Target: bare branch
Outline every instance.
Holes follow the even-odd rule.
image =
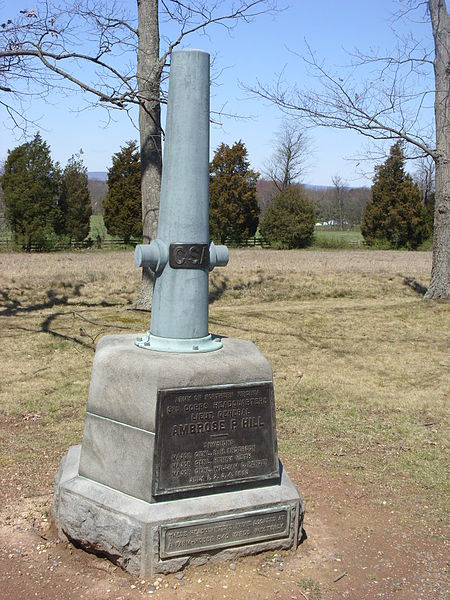
[[[318,84],[310,89],[301,89],[283,81],[282,76],[272,85],[265,85],[258,82],[248,90],[256,96],[271,102],[306,126],[318,126],[355,131],[372,141],[406,141],[413,153],[409,157],[428,157],[434,161],[436,173],[436,199],[434,217],[433,265],[430,287],[425,298],[450,298],[450,39],[450,21],[445,0],[407,0],[402,16],[410,17],[416,9],[426,7],[433,37],[432,45],[423,40],[415,41],[411,35],[402,40],[398,36],[397,47],[390,53],[354,51],[350,64],[336,72],[317,58],[308,45],[305,55],[300,57]]]
[[[276,10],[276,0],[241,0],[237,2],[214,2],[203,0],[192,0],[184,2],[176,0],[165,0],[160,3],[160,19],[177,23],[179,30],[178,35],[170,41],[160,55],[158,69],[153,73],[149,73],[147,82],[137,80],[136,69],[139,35],[136,12],[129,14],[122,3],[99,0],[72,0],[59,5],[49,0],[39,0],[33,10],[21,10],[0,27],[0,91],[7,93],[14,92],[17,97],[26,95],[31,88],[37,96],[44,97],[53,89],[64,89],[64,80],[94,98],[94,106],[125,109],[130,106],[138,105],[145,111],[149,111],[149,103],[165,102],[165,89],[148,95],[148,89],[156,86],[151,82],[158,81],[158,88],[165,80],[164,70],[168,65],[171,52],[181,44],[186,37],[197,32],[205,32],[208,27],[215,25],[226,27],[230,31],[241,21],[247,22],[264,13],[273,14]],[[122,63],[124,58],[129,57],[129,68],[120,70],[117,66],[119,56]],[[55,77],[49,80],[49,73]]]
[[[286,114],[299,119],[307,125],[330,127],[355,131],[374,140],[390,140],[403,139],[420,149],[421,153],[434,156],[435,152],[428,137],[412,126],[419,122],[419,113],[423,107],[426,98],[432,91],[411,92],[400,79],[401,75],[398,70],[401,64],[395,61],[389,66],[394,68],[389,82],[384,80],[383,73],[376,80],[370,79],[362,84],[357,82],[355,71],[357,66],[353,65],[339,74],[335,74],[322,63],[318,61],[313,51],[307,45],[307,54],[301,57],[319,83],[318,90],[300,90],[294,86],[287,86],[280,75],[273,86],[262,85],[259,81],[253,88],[247,88],[251,93],[275,104]],[[410,111],[409,103],[414,104],[415,112]]]
[[[280,192],[296,182],[300,183],[308,169],[308,163],[311,153],[311,141],[307,132],[296,123],[291,120],[284,120],[282,126],[274,139],[275,147],[273,155],[266,166],[266,174]]]
[[[239,21],[249,22],[256,17],[262,14],[273,13],[276,9],[276,3],[265,0],[255,0],[251,2],[242,2],[236,6],[232,4],[230,13],[221,14],[217,14],[217,10],[221,3],[214,3],[203,1],[185,3],[175,0],[172,0],[169,6],[169,2],[161,2],[169,18],[178,22],[180,26],[180,32],[178,36],[174,41],[170,42],[166,51],[161,58],[161,66],[165,65],[169,57],[175,48],[181,44],[185,37],[204,30],[211,25],[220,25],[225,27],[229,30],[233,29]]]

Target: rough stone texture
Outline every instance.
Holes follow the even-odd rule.
[[[98,344],[93,364],[80,462],[80,475],[146,501],[151,502],[156,409],[158,390],[169,388],[200,387],[217,385],[272,381],[272,370],[268,361],[252,342],[231,338],[223,338],[223,349],[205,354],[184,354],[157,352],[138,348],[134,343],[136,335],[104,336]]]
[[[226,560],[278,548],[297,547],[303,516],[303,505],[296,489],[283,470],[280,484],[269,486],[155,503],[148,503],[78,475],[79,468],[80,446],[71,447],[62,461],[56,479],[55,495],[52,512],[60,534],[89,551],[105,555],[124,568],[143,577],[148,577],[158,573],[176,572],[188,564],[199,565],[211,560]],[[291,519],[286,537],[247,544],[243,541],[242,545],[226,549],[195,552],[188,556],[181,556],[164,559],[160,558],[160,532],[162,526],[178,523],[186,524],[191,521],[212,520],[225,516],[256,513],[265,509],[277,509],[281,507],[290,507]]]

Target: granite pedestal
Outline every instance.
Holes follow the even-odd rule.
[[[223,349],[204,354],[181,354],[142,350],[135,345],[135,335],[105,336],[99,342],[94,360],[82,444],[71,448],[62,461],[56,479],[53,515],[61,536],[86,549],[106,556],[129,571],[145,577],[176,571],[188,564],[200,564],[212,559],[232,558],[271,549],[297,547],[304,509],[298,493],[279,462],[277,454],[272,372],[270,364],[250,341],[222,338]]]

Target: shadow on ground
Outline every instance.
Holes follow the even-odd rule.
[[[428,288],[424,285],[413,278],[414,277],[403,276],[403,282],[406,286],[411,288],[413,291],[422,296],[427,292]]]

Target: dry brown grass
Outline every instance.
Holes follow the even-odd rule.
[[[353,474],[379,493],[415,507],[429,506],[427,518],[440,519],[445,511],[446,454],[448,447],[449,358],[448,354],[449,304],[424,302],[418,290],[428,284],[431,259],[430,253],[346,251],[291,251],[233,250],[229,267],[212,275],[211,331],[253,340],[267,356],[274,367],[280,454],[288,464],[321,464],[330,469]],[[60,457],[69,445],[80,441],[95,341],[104,333],[147,330],[150,315],[129,310],[139,284],[140,270],[134,267],[131,252],[94,252],[38,255],[0,254],[2,376],[0,390],[0,470],[5,495],[48,493]]]

